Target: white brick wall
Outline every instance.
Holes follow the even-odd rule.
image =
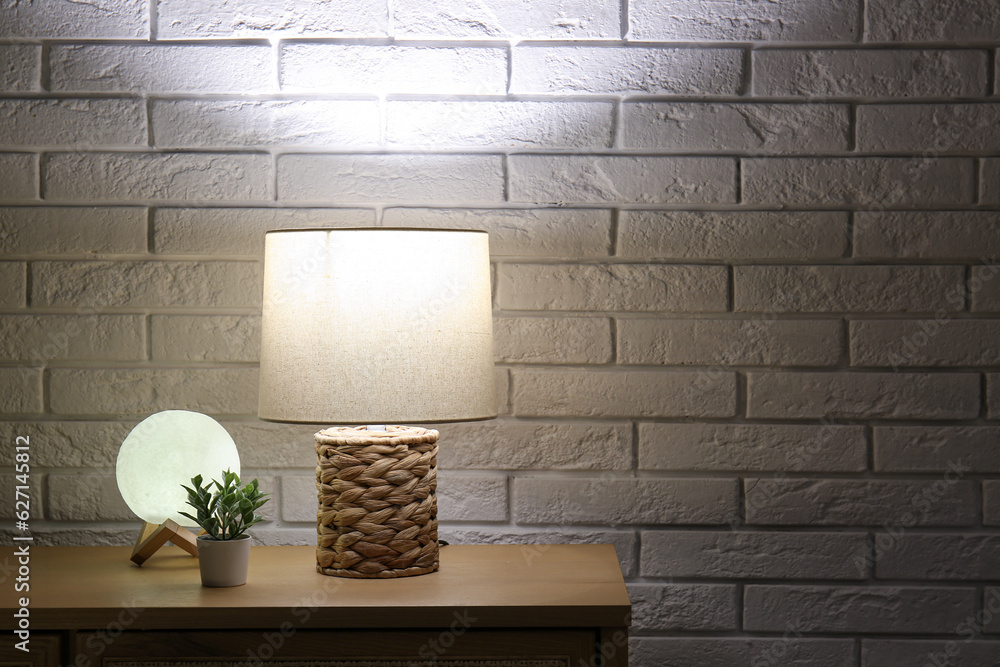
[[[665,0],[395,0],[391,2],[275,0],[38,0],[0,6],[0,437],[32,436],[34,530],[40,544],[131,544],[137,524],[117,495],[112,473],[119,443],[136,422],[156,409],[191,408],[218,416],[239,443],[244,469],[276,494],[256,538],[265,544],[314,543],[313,425],[267,424],[255,419],[263,231],[274,228],[370,225],[483,229],[492,237],[499,420],[441,427],[441,537],[457,543],[610,542],[615,543],[635,606],[631,664],[637,667],[993,665],[1000,642],[1000,282],[1000,4],[983,0],[787,0],[776,2]],[[13,453],[0,447],[0,493],[9,495]],[[0,535],[10,539],[10,512],[0,515]]]

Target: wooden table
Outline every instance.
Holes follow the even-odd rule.
[[[16,592],[12,575],[0,585],[1,629],[5,629],[0,661],[37,667],[236,667],[281,659],[284,667],[407,667],[421,665],[495,667],[625,667],[630,604],[612,545],[451,545],[442,548],[440,572],[392,580],[361,580],[324,576],[315,571],[314,546],[252,547],[248,584],[234,588],[216,589],[201,587],[197,560],[175,547],[166,547],[140,568],[129,562],[129,547],[32,547],[30,551],[30,593]],[[29,596],[30,653],[15,649],[19,597]],[[18,565],[14,547],[1,547],[0,565],[16,573]]]

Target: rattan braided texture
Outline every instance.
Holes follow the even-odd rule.
[[[317,570],[323,574],[357,578],[391,578],[429,573],[438,570],[438,552],[436,489],[436,463],[438,431],[413,427],[387,426],[385,432],[367,431],[365,427],[324,429],[315,435],[317,456],[318,522]]]

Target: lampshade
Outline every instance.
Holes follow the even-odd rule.
[[[266,233],[260,376],[259,415],[263,420],[337,424],[419,423],[484,419],[497,416],[494,383],[488,234],[477,231],[379,228],[277,230]]]

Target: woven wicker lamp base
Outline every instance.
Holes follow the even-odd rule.
[[[318,522],[317,571],[327,575],[357,578],[392,578],[430,573],[438,569],[438,548],[436,493],[436,463],[438,431],[415,427],[387,426],[385,431],[369,431],[364,427],[344,427],[323,429],[315,435],[317,456]]]

